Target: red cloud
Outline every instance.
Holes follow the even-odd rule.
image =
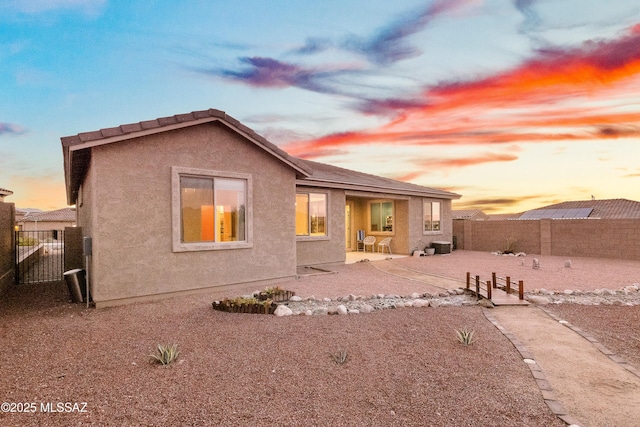
[[[456,168],[470,166],[487,163],[515,161],[519,157],[509,154],[502,154],[488,153],[486,154],[473,157],[446,159],[439,158],[422,160],[417,163],[418,170],[394,177],[397,179],[403,181],[411,181],[422,175],[424,170],[430,170],[446,168]]]
[[[563,49],[558,48],[539,51],[535,57],[510,70],[468,82],[455,82],[443,83],[425,90],[415,100],[374,100],[360,107],[360,111],[367,113],[388,113],[391,107],[396,113],[396,119],[372,131],[351,132],[329,135],[317,139],[293,143],[284,148],[293,154],[305,157],[319,157],[335,150],[357,145],[475,145],[615,138],[638,136],[640,132],[640,107],[631,98],[640,83],[640,25],[636,25],[625,37],[611,41],[589,41],[578,47]],[[625,106],[619,109],[613,108],[618,105]]]

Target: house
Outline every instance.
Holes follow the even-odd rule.
[[[23,231],[63,230],[67,227],[74,227],[76,224],[76,212],[75,208],[64,208],[58,210],[42,212],[29,210],[23,211],[19,209],[16,210],[16,226],[18,230]]]
[[[92,297],[98,307],[149,299],[177,293],[294,276],[299,266],[345,262],[346,252],[357,249],[356,235],[359,229],[377,238],[392,237],[392,252],[408,254],[415,248],[423,248],[435,240],[452,240],[451,200],[459,198],[458,194],[353,171],[293,157],[222,111],[211,109],[109,128],[61,138],[68,204],[76,204],[78,224],[84,237],[91,237],[92,254],[88,268]]]

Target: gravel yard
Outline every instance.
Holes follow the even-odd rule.
[[[233,291],[214,292],[98,310],[68,303],[68,292],[64,283],[13,288],[0,301],[0,337],[6,351],[0,378],[3,402],[13,403],[13,408],[36,408],[35,413],[0,412],[0,425],[157,425],[167,423],[182,425],[311,425],[564,426],[548,409],[530,372],[508,340],[486,320],[479,306],[391,309],[351,316],[297,316],[282,318],[263,315],[222,313],[211,309],[211,301],[222,296],[236,296],[262,287],[262,282],[239,287]],[[573,260],[571,269],[564,268],[562,261],[540,257],[540,270],[488,254],[457,251],[449,256],[401,259],[394,262],[448,277],[464,277],[465,269],[500,268],[508,275],[511,268],[540,289],[592,289],[610,284],[613,290],[640,280],[638,263],[613,261],[606,270],[592,260]],[[337,272],[278,283],[302,296],[331,297],[353,294],[394,293],[404,295],[422,291],[419,283],[383,274],[365,263],[336,267]],[[615,331],[615,339],[601,341],[637,365],[638,343],[629,325],[637,323],[640,307],[555,305],[548,308],[595,335]],[[159,343],[178,343],[181,354],[177,363],[165,367],[150,363],[149,355]],[[454,329],[467,326],[476,331],[477,341],[466,348],[456,340]],[[72,413],[51,413],[58,403],[86,403],[87,407],[68,405]],[[330,358],[341,350],[347,351],[347,361],[341,365]]]

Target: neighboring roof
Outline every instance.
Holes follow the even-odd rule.
[[[65,179],[67,194],[67,201],[70,205],[76,202],[80,184],[84,178],[88,167],[92,147],[119,142],[135,138],[212,122],[218,122],[232,129],[275,157],[294,169],[299,176],[307,176],[309,172],[300,160],[290,155],[252,130],[221,110],[210,109],[182,114],[108,128],[61,138],[64,160]]]
[[[522,213],[508,213],[504,214],[490,214],[487,219],[490,221],[501,220],[511,220],[518,219]]]
[[[640,202],[624,199],[608,199],[602,200],[567,201],[551,205],[538,209],[525,212],[518,219],[536,219],[531,215],[544,215],[544,217],[557,219],[562,218],[588,218],[619,219],[636,219],[640,218]]]
[[[593,210],[590,206],[589,208],[564,208],[542,209],[531,210],[523,213],[518,219],[587,219]]]
[[[408,195],[413,195],[451,199],[456,199],[461,197],[460,195],[450,192],[378,176],[355,171],[313,161],[301,159],[306,164],[311,171],[311,175],[297,181],[301,185],[318,186],[332,188],[338,188],[348,190],[375,192],[384,192],[393,194]]]
[[[76,222],[76,212],[75,208],[64,208],[62,209],[45,212],[38,212],[34,213],[30,212],[26,214],[20,218],[20,222]]]
[[[2,188],[0,188],[0,200],[3,200],[4,198],[4,197],[12,195],[13,193],[12,191]]]
[[[76,204],[79,187],[85,176],[91,155],[91,148],[102,145],[119,142],[139,137],[216,121],[229,127],[295,170],[298,178],[298,183],[306,185],[362,191],[383,192],[395,194],[457,199],[460,195],[450,192],[354,171],[316,162],[301,159],[290,155],[221,110],[209,109],[104,129],[61,138],[64,160],[65,179],[68,204]]]
[[[558,203],[527,211],[518,213],[498,214],[493,214],[485,215],[486,218],[477,218],[473,216],[482,211],[478,209],[462,210],[452,210],[453,219],[483,219],[492,221],[497,220],[523,220],[546,219],[581,219],[588,218],[592,219],[596,218],[609,219],[640,219],[640,202],[626,199],[607,199],[600,200],[569,201]]]
[[[19,214],[25,215],[27,214],[40,213],[44,212],[40,209],[36,208],[16,208],[16,215]]]
[[[489,219],[489,215],[485,214],[482,210],[478,209],[469,209],[465,210],[452,210],[452,219],[462,219],[481,220],[485,220]]]

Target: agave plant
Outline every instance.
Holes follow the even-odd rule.
[[[471,345],[475,342],[475,338],[474,336],[475,332],[474,330],[470,330],[465,327],[466,328],[458,329],[453,329],[456,333],[457,339],[465,346]]]
[[[335,363],[339,364],[343,364],[347,361],[348,355],[347,351],[345,350],[339,350],[337,353],[329,355]]]
[[[167,345],[158,344],[156,351],[156,354],[150,354],[149,356],[157,362],[163,365],[167,365],[175,361],[179,357],[179,352],[177,348],[177,344]]]

